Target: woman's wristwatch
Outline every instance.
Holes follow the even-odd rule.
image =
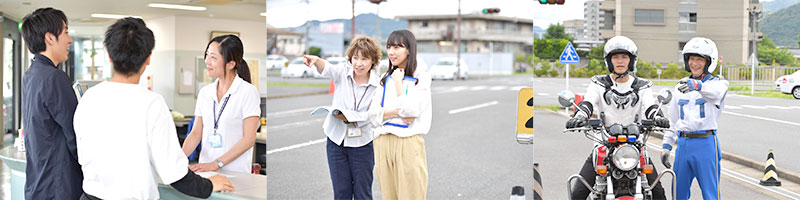
[[[217,159],[217,160],[214,161],[216,162],[218,167],[220,168],[224,167],[225,164],[221,161]]]

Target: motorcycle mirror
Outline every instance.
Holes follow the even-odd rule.
[[[565,91],[561,91],[558,96],[558,100],[559,104],[563,107],[569,107],[573,105],[575,100],[575,94],[572,92],[568,90],[563,90]]]
[[[657,98],[660,103],[665,105],[669,103],[671,101],[672,97],[672,92],[668,88],[665,88],[661,89]]]

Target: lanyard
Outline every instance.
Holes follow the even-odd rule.
[[[214,126],[215,134],[218,127],[218,122],[221,117],[221,113],[222,114],[231,95],[230,93],[225,99],[221,107],[221,109],[219,113],[219,116],[217,116],[216,111],[216,101],[214,101],[214,106],[212,114],[214,118]]]
[[[357,105],[356,102],[356,90],[357,86],[355,85],[355,81],[353,77],[353,83],[352,81],[353,87],[353,91],[354,101],[355,111],[358,111],[358,106],[359,108],[361,101],[362,103],[364,96],[365,98],[366,93],[369,88],[368,86],[366,87],[364,92],[360,100],[359,99]]]

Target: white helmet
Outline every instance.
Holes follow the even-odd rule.
[[[604,50],[604,54],[605,64],[608,71],[612,73],[615,73],[613,69],[613,64],[610,58],[615,54],[623,53],[628,54],[631,60],[628,65],[628,69],[625,73],[617,75],[622,75],[626,74],[630,71],[634,71],[636,64],[638,53],[638,49],[636,45],[630,38],[623,36],[616,36],[611,38],[605,43]]]
[[[711,40],[707,38],[700,37],[696,37],[689,40],[684,47],[682,53],[684,61],[684,67],[686,71],[691,73],[691,70],[689,66],[689,56],[697,56],[705,58],[707,62],[703,72],[709,74],[714,71],[718,64],[719,55],[718,54],[718,50],[716,44]]]

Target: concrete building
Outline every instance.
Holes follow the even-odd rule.
[[[583,19],[576,19],[572,20],[567,20],[563,22],[564,29],[565,33],[571,36],[575,39],[577,40],[581,40],[585,38],[585,23]]]
[[[303,34],[295,32],[284,30],[276,28],[270,26],[267,31],[268,43],[268,50],[269,54],[285,55],[289,57],[294,57],[302,55],[306,47],[304,40]]]
[[[584,4],[584,38],[580,38],[580,40],[598,41],[602,39],[600,35],[600,28],[604,26],[604,12],[601,12],[600,7],[602,1],[598,0],[587,0]]]
[[[459,45],[462,53],[487,53],[492,52],[525,53],[532,53],[533,21],[529,19],[481,14],[462,14],[461,37],[461,44]],[[419,16],[398,16],[399,19],[408,20],[408,29],[415,34],[418,44],[418,52],[456,53],[456,49],[457,15],[421,15]]]
[[[637,43],[640,58],[646,61],[665,63],[672,62],[681,62],[680,52],[687,41],[693,37],[706,37],[715,41],[720,52],[722,63],[746,63],[750,50],[751,39],[750,18],[747,7],[760,6],[757,0],[706,0],[702,1],[694,0],[606,0],[601,2],[600,9],[601,17],[604,22],[599,28],[600,35],[604,40],[620,34],[629,37]],[[594,32],[590,28],[589,32]]]

